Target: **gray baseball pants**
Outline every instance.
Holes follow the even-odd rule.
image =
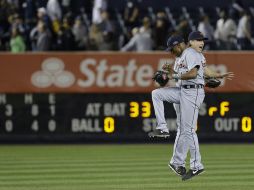
[[[204,99],[205,95],[203,88],[195,88],[187,89],[176,87],[167,87],[163,88],[159,88],[152,91],[152,98],[155,114],[157,121],[157,129],[168,130],[165,118],[164,111],[164,107],[163,100],[175,104],[174,107],[177,113],[177,126],[178,124],[177,134],[174,145],[173,155],[171,159],[170,163],[176,166],[185,166],[185,162],[187,154],[190,149],[190,169],[195,170],[204,168],[201,162],[201,156],[200,154],[198,138],[195,130],[197,125],[198,112],[201,105]]]

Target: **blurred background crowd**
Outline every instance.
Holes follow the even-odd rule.
[[[253,20],[254,14],[254,5],[244,4],[244,1],[236,0],[228,1],[220,6],[210,5],[189,6],[193,1],[186,1],[186,4],[172,7],[168,1],[164,0],[164,5],[159,6],[161,0],[82,0],[0,0],[0,51],[22,52],[27,51],[139,51],[164,50],[166,45],[167,38],[172,34],[181,34],[186,40],[190,31],[197,30],[201,31],[209,40],[205,48],[208,50],[254,50],[254,42],[253,38],[254,32],[254,24]],[[170,1],[176,3],[179,1]]]

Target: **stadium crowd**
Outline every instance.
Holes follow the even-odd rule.
[[[22,52],[27,51],[92,51],[96,50],[101,51],[137,51],[164,50],[168,36],[174,33],[181,34],[186,39],[191,30],[200,30],[209,40],[206,45],[206,49],[215,50],[254,50],[253,31],[252,33],[254,9],[250,7],[244,7],[240,1],[233,1],[227,8],[212,7],[210,11],[198,6],[197,10],[188,10],[188,7],[182,7],[177,10],[170,9],[170,7],[164,7],[160,10],[155,10],[151,7],[142,7],[142,0],[124,0],[125,5],[123,10],[112,9],[107,0],[85,0],[85,1],[73,0],[0,0],[0,51]]]

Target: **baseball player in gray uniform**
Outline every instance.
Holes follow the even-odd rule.
[[[152,92],[153,105],[155,110],[155,113],[157,121],[157,126],[155,130],[150,133],[149,134],[150,137],[170,137],[169,132],[164,115],[164,108],[163,101],[167,101],[173,103],[177,110],[178,110],[179,105],[180,101],[180,89],[179,85],[176,85],[176,87],[172,87],[168,86],[163,88],[159,88],[153,91]],[[175,35],[176,36],[172,36],[168,39],[167,44],[168,47],[166,51],[170,51],[172,54],[176,56],[175,65],[174,63],[175,67],[178,60],[179,60],[182,53],[186,47],[184,41],[184,40],[181,36]],[[168,65],[166,64],[162,66],[164,70],[169,71]]]
[[[158,126],[154,132],[155,136],[168,136],[168,130],[165,119],[163,101],[167,101],[173,103],[177,114],[177,120],[178,128],[177,135],[175,140],[173,156],[168,166],[178,175],[182,176],[182,180],[187,180],[204,172],[204,167],[201,162],[201,157],[199,149],[199,145],[197,135],[195,131],[196,129],[199,108],[203,101],[205,96],[204,89],[204,74],[210,77],[221,78],[225,77],[229,79],[233,78],[233,73],[219,74],[210,70],[206,66],[206,60],[202,53],[205,39],[201,32],[196,31],[189,34],[188,40],[191,47],[184,49],[184,42],[178,36],[174,36],[169,39],[167,44],[169,49],[177,56],[175,63],[174,70],[169,68],[168,69],[170,78],[173,79],[179,80],[178,85],[180,86],[160,88],[152,91],[152,98],[156,117]],[[186,174],[185,161],[188,151],[190,151],[190,169]],[[173,52],[179,52],[176,54]]]

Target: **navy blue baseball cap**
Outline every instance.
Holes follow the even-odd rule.
[[[204,40],[204,41],[209,39],[205,37],[204,36],[200,31],[194,31],[190,33],[188,37],[188,41],[193,40]]]
[[[184,40],[181,36],[177,35],[176,35],[169,37],[167,41],[167,47],[166,51],[171,51],[173,47],[183,42],[184,42]]]

